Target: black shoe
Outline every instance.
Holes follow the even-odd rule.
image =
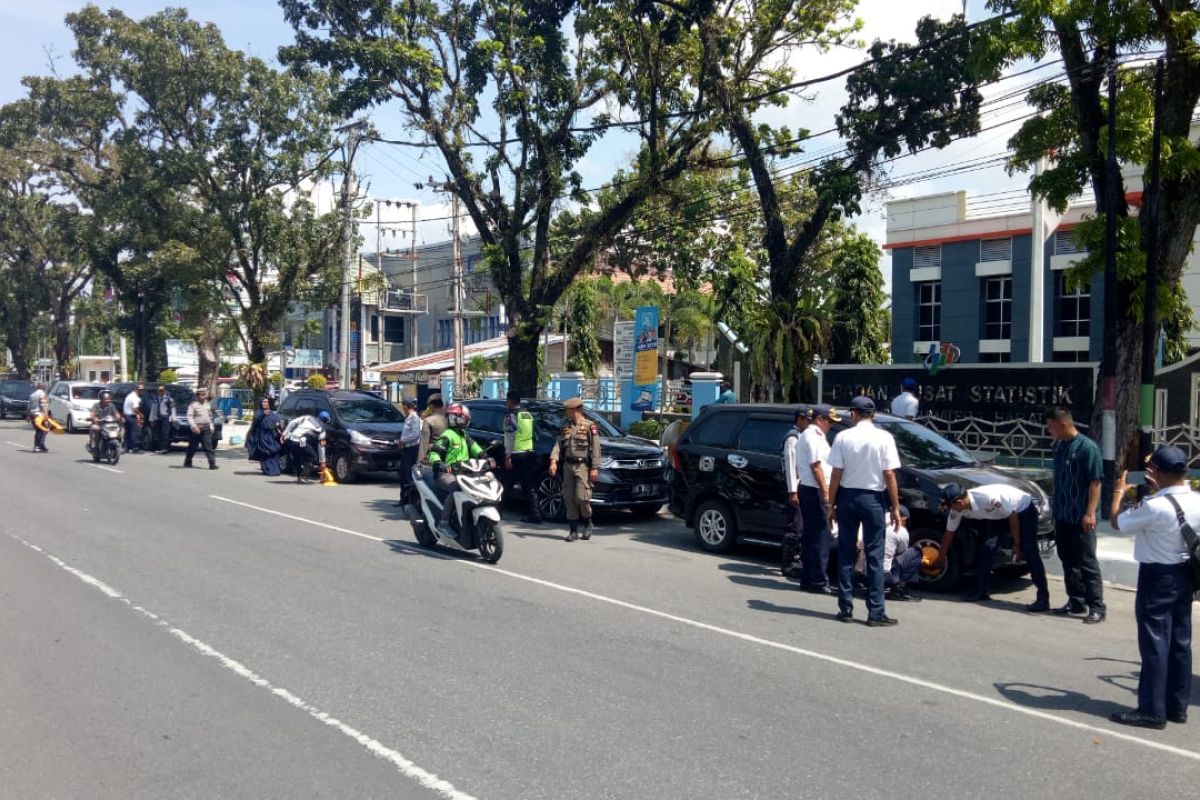
[[[1167,721],[1178,724],[1186,724],[1188,719],[1188,715],[1186,711],[1171,713],[1167,713]]]
[[[579,535],[577,530],[571,530],[565,539],[565,541],[570,542],[578,541]]]
[[[1160,730],[1166,728],[1166,719],[1153,717],[1136,711],[1116,712],[1110,715],[1110,720],[1119,724],[1136,727]]]
[[[838,611],[836,618],[838,621],[848,623],[853,621],[853,611]]]
[[[1053,613],[1060,616],[1073,615],[1081,615],[1086,612],[1086,608],[1069,603],[1065,606],[1053,609]]]
[[[1031,604],[1026,605],[1025,610],[1030,613],[1044,613],[1050,611],[1049,600],[1038,600]]]
[[[890,601],[911,602],[920,602],[921,598],[908,592],[907,590],[898,588],[893,590],[885,595],[886,599]]]
[[[836,594],[836,590],[827,584],[826,585],[812,586],[800,586],[801,590],[808,593],[831,596]]]
[[[210,464],[208,468],[210,469],[208,470],[215,470],[219,469],[218,465],[214,464]]]
[[[875,618],[868,618],[865,624],[869,627],[877,627],[894,626],[898,624],[898,620],[891,618],[885,614]]]
[[[1106,613],[1101,611],[1092,610],[1081,620],[1085,624],[1097,624],[1104,621],[1106,618]]]
[[[971,602],[975,603],[988,602],[992,599],[989,593],[985,593],[976,592],[963,597],[963,602]]]
[[[184,462],[183,467],[186,468],[193,468],[193,467],[192,463],[188,462]]]
[[[543,523],[543,518],[539,516],[538,517],[530,516],[526,516],[521,518],[520,522],[527,524],[532,524],[539,525]]]

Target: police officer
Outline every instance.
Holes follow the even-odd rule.
[[[507,395],[507,411],[504,422],[505,467],[511,473],[515,471],[527,498],[529,514],[521,519],[523,523],[539,524],[543,521],[536,491],[537,482],[536,471],[534,420],[532,413],[522,406],[520,394],[511,390]]]
[[[842,419],[836,410],[828,405],[822,404],[811,408],[811,421],[803,432],[797,451],[799,466],[799,502],[803,521],[801,539],[801,546],[803,566],[802,589],[813,593],[834,594],[828,582],[827,569],[831,547],[827,510],[830,504],[829,483],[831,472],[828,462],[830,448],[827,437],[831,427]]]
[[[811,423],[811,409],[808,405],[802,404],[796,408],[793,426],[785,436],[781,454],[788,497],[784,509],[781,561],[781,572],[786,578],[802,578],[801,553],[801,542],[803,523],[800,499],[800,481],[804,463],[800,450],[804,433]]]
[[[860,526],[866,565],[868,589],[868,627],[895,625],[897,621],[885,614],[883,561],[885,545],[884,503],[889,503],[894,527],[900,526],[900,507],[896,472],[901,465],[895,441],[890,434],[874,425],[875,404],[868,396],[856,396],[851,403],[851,419],[853,427],[840,433],[832,445],[828,461],[832,469],[830,493],[834,503],[830,516],[836,515],[838,523],[839,584],[838,589],[838,621],[849,622],[853,619],[853,575]]]
[[[1135,533],[1134,556],[1139,565],[1135,610],[1141,666],[1136,710],[1112,713],[1111,719],[1120,724],[1162,730],[1168,721],[1184,725],[1191,696],[1192,667],[1191,638],[1193,592],[1197,588],[1189,556],[1189,541],[1200,527],[1200,498],[1187,484],[1188,462],[1185,452],[1174,446],[1162,446],[1154,452],[1147,463],[1146,482],[1153,493],[1136,507],[1121,512],[1121,501],[1128,488],[1123,471],[1114,486],[1109,515],[1115,530]],[[1190,537],[1184,533],[1185,525],[1192,533]]]
[[[419,463],[426,463],[429,451],[433,443],[437,441],[447,428],[447,420],[443,412],[444,406],[442,397],[438,392],[430,395],[427,401],[427,409],[422,422],[421,436],[418,457]]]
[[[601,454],[599,434],[595,425],[583,416],[583,401],[576,397],[567,400],[564,405],[568,420],[558,437],[550,456],[549,473],[552,477],[557,474],[559,460],[565,462],[562,484],[562,495],[570,526],[566,541],[573,542],[579,538],[578,523],[582,518],[584,525],[582,538],[588,541],[593,531],[591,501],[591,490],[597,478]]]

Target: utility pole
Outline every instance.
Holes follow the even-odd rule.
[[[344,175],[341,197],[343,213],[343,235],[346,241],[343,262],[340,310],[341,314],[339,344],[339,386],[344,389],[349,388],[350,378],[350,337],[351,283],[354,249],[353,215],[351,189],[353,178],[353,160],[360,141],[360,136],[366,125],[365,121],[358,120],[336,130],[348,134],[343,150],[345,156]]]
[[[1158,332],[1157,292],[1158,288],[1158,245],[1161,144],[1161,129],[1164,62],[1160,57],[1156,64],[1153,87],[1154,95],[1154,111],[1149,183],[1146,189],[1142,213],[1149,214],[1143,317],[1143,336],[1141,358],[1141,385],[1139,415],[1140,430],[1139,441],[1139,454],[1143,460],[1152,454],[1152,433],[1155,415],[1155,367]]]
[[[1032,212],[1032,220],[1030,280],[1029,363],[1040,363],[1044,361],[1044,272],[1046,235],[1045,224],[1045,199],[1031,192]],[[1046,159],[1044,155],[1034,164],[1034,179],[1041,175],[1045,166]]]
[[[377,357],[376,362],[379,367],[383,365],[383,345],[385,325],[383,315],[382,292],[386,292],[386,281],[383,264],[383,254],[381,242],[382,234],[382,208],[385,202],[376,200],[375,205],[377,213],[376,232],[376,267],[382,282],[382,288],[377,289],[376,320],[375,336],[377,349]],[[389,200],[387,205],[391,205]]]
[[[412,321],[410,335],[411,339],[410,356],[414,357],[419,355],[419,335],[420,331],[419,318],[417,311],[417,257],[418,213],[418,203],[414,201],[409,204],[411,211],[412,232],[410,246],[411,274],[411,286],[410,301],[412,313],[411,317]]]
[[[459,199],[457,194],[451,194],[453,250],[453,271],[454,307],[453,316],[455,393],[461,396],[465,375],[463,340],[463,275],[461,253],[459,209]]]
[[[1107,208],[1105,238],[1104,325],[1103,356],[1101,370],[1101,444],[1104,468],[1105,495],[1114,480],[1117,448],[1116,434],[1116,322],[1118,313],[1117,232],[1116,208],[1118,204],[1119,166],[1116,154],[1117,46],[1115,36],[1109,43],[1108,74],[1107,147],[1105,196]],[[1106,509],[1108,504],[1102,501],[1102,509]]]

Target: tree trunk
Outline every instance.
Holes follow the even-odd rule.
[[[61,377],[67,377],[70,358],[70,324],[68,318],[55,319],[54,328],[54,351],[55,357]]]
[[[18,376],[23,379],[29,378],[31,374],[30,365],[25,343],[19,335],[7,337],[7,346],[12,356],[12,365]]]
[[[198,385],[209,388],[210,397],[216,398],[216,384],[218,375],[219,359],[219,343],[215,327],[211,319],[206,318],[201,325],[200,334],[196,337],[196,341],[199,360]]]
[[[539,380],[539,341],[543,328],[534,321],[511,318],[508,332],[509,344],[508,363],[509,389],[520,393],[522,397],[536,397]]]

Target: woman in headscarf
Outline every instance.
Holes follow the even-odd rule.
[[[246,444],[250,460],[259,462],[262,473],[268,476],[277,476],[281,474],[279,459],[281,449],[280,434],[282,427],[282,419],[272,410],[269,396],[263,396],[255,412],[252,424],[246,438]]]

